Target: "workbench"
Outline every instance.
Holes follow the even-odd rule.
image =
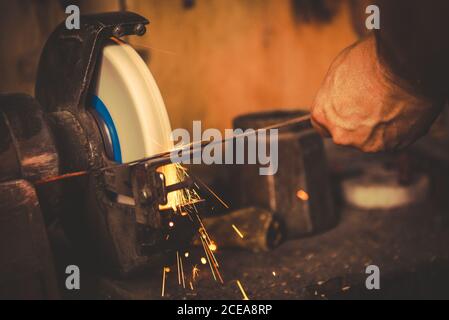
[[[166,299],[241,299],[242,296],[234,280],[240,280],[251,300],[327,299],[449,298],[449,230],[448,215],[438,210],[429,202],[415,208],[384,212],[369,212],[346,208],[341,209],[341,220],[337,227],[325,233],[307,238],[289,241],[272,251],[263,253],[251,253],[246,251],[224,250],[218,253],[225,282],[223,286],[213,281],[210,274],[204,269],[194,291],[180,289],[175,280],[166,286]],[[158,274],[153,276],[123,281],[104,279],[100,280],[98,286],[101,299],[161,299],[160,291],[161,279]],[[365,272],[368,265],[377,265],[381,272],[381,290],[370,291],[365,288],[365,281],[368,276]]]

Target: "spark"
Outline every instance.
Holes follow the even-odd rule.
[[[145,49],[149,49],[153,51],[160,52],[166,54],[173,55],[177,55],[177,53],[173,51],[162,49],[147,45],[145,45],[138,43],[133,43],[132,46],[135,47],[140,47]],[[124,42],[129,44],[128,42],[122,41]]]
[[[177,263],[178,279],[178,284],[181,285],[181,283],[184,289],[185,287],[185,278],[183,266],[182,256],[179,255],[179,251],[176,252],[177,259]]]
[[[276,272],[274,270],[272,273],[275,278],[276,276]]]
[[[243,288],[243,287],[239,280],[237,280],[237,284],[242,294],[243,298],[243,300],[249,300],[249,299],[244,289]]]
[[[192,220],[193,215],[195,215],[200,226],[198,230],[205,256],[201,257],[201,263],[204,265],[209,265],[211,270],[212,275],[215,281],[219,281],[223,284],[224,282],[219,270],[219,264],[214,254],[218,247],[216,243],[212,241],[203,223],[196,206],[197,203],[204,201],[199,195],[195,188],[181,189],[181,198],[176,198],[177,206],[172,210],[182,216],[187,216]],[[176,251],[178,279],[178,284],[186,288],[186,281],[184,271],[184,267],[183,258],[178,251]],[[181,181],[190,176],[186,168],[179,164],[175,164],[176,171],[178,176],[177,180]],[[212,194],[227,208],[229,208],[212,190],[203,183],[201,184]],[[192,279],[194,282],[198,275],[199,270],[196,265],[192,271]],[[187,258],[190,256],[189,252],[184,252],[184,257]],[[169,222],[169,227],[174,228],[174,222]],[[199,190],[198,184],[194,183],[194,186]],[[193,282],[191,287],[193,287]]]
[[[181,285],[181,275],[180,268],[179,257],[179,253],[177,250],[176,254],[177,264],[177,270],[178,280],[178,284]]]
[[[161,296],[164,297],[165,295],[165,289],[166,277],[166,273],[169,273],[170,272],[170,268],[169,267],[165,267],[163,268],[162,283]]]
[[[196,211],[196,215],[201,227],[199,230],[198,230],[200,234],[200,238],[202,242],[204,251],[206,252],[206,256],[208,253],[208,249],[210,250],[208,246],[209,245],[213,242],[212,241],[209,236],[205,227],[200,217],[199,216],[198,211]],[[210,253],[217,267],[219,266],[219,264],[212,251],[210,251]]]
[[[182,256],[179,257],[180,261],[181,274],[182,278],[182,284],[184,289],[186,288],[185,283],[185,278],[183,265]]]
[[[310,198],[308,193],[303,190],[299,190],[296,195],[297,195],[298,198],[303,201],[308,201]]]
[[[172,228],[174,227],[174,222],[170,221],[169,223],[169,227]]]
[[[217,245],[213,242],[212,241],[209,245],[209,249],[213,252],[215,252],[217,249]]]
[[[161,167],[157,169],[157,173],[158,172],[164,175],[166,185],[172,185],[180,182],[185,180],[185,174],[183,170],[181,170],[180,166],[174,164],[170,164]],[[167,205],[161,205],[158,207],[162,210],[171,208],[175,212],[177,211],[176,207],[184,205],[190,201],[182,190],[177,190],[167,194]]]
[[[202,256],[201,261],[204,265],[208,263],[209,263],[210,269],[215,281],[217,281],[217,280],[212,263],[211,262],[208,253],[207,248],[203,239],[201,238],[202,243],[204,251],[205,251],[207,260],[203,257]]]
[[[223,283],[223,280],[220,273],[218,269],[219,265],[217,260],[214,254],[210,249],[209,246],[212,242],[209,236],[206,239],[200,238],[203,246],[203,248],[206,254],[206,257],[210,265],[211,269],[213,275],[215,280],[217,280],[216,275],[217,275],[221,283]],[[200,229],[199,231],[200,233],[204,232],[205,234],[205,229]]]
[[[76,172],[64,174],[59,176],[53,177],[35,182],[36,185],[40,185],[49,183],[61,180],[65,180],[65,179],[77,177],[86,175],[90,172],[86,171],[78,171],[80,172]]]
[[[198,265],[195,265],[192,270],[192,279],[194,282],[197,277],[198,277],[200,269],[196,266]]]
[[[196,180],[198,180],[202,186],[203,185],[219,202],[227,209],[229,209],[229,207],[216,193],[203,182],[202,181],[202,180],[197,177],[196,176]]]
[[[233,224],[232,223],[232,227],[239,236],[240,238],[244,239],[244,236],[238,228]]]

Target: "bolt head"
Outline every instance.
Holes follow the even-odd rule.
[[[123,36],[124,36],[124,30],[122,26],[118,25],[116,26],[115,26],[112,32],[113,36],[119,38]]]
[[[141,36],[145,34],[146,30],[146,28],[144,24],[137,24],[134,28],[134,33],[139,36]]]
[[[143,189],[141,192],[142,198],[146,200],[147,199],[149,198],[149,194],[147,190],[148,189]]]

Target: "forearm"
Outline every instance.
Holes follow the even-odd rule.
[[[449,20],[449,0],[376,0],[381,16],[381,29],[376,32],[377,47],[379,58],[395,77],[402,79],[408,87],[418,94],[434,99],[443,100],[449,96]]]

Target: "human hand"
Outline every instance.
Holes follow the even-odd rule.
[[[394,77],[379,60],[376,49],[376,40],[373,34],[343,51],[332,64],[312,106],[312,121],[316,129],[322,133],[331,135],[336,144],[356,147],[366,152],[376,152],[386,150],[393,150],[407,146],[425,134],[440,111],[442,107],[429,99],[418,96],[405,86],[402,81]]]

